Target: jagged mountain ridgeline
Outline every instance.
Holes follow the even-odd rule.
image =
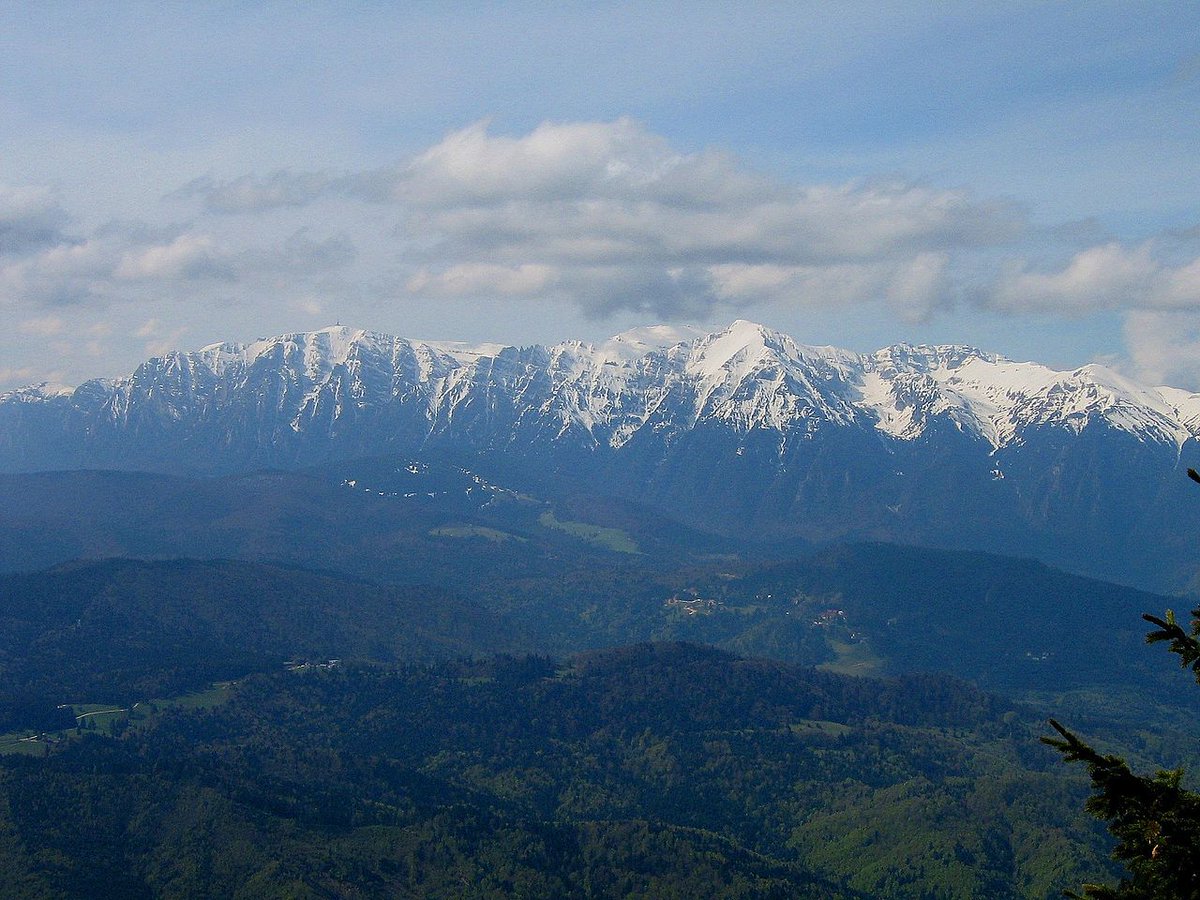
[[[763,540],[875,539],[981,549],[1036,557],[1077,570],[1160,588],[1183,589],[1200,565],[1194,539],[1200,519],[1182,473],[1200,462],[1200,395],[1173,388],[1142,386],[1098,365],[1062,372],[961,346],[896,346],[868,354],[806,345],[754,323],[739,320],[721,332],[704,334],[660,326],[628,332],[603,343],[521,347],[420,342],[343,326],[151,358],[127,378],[89,381],[74,389],[45,385],[0,395],[0,470],[11,473],[54,469],[107,468],[215,475],[270,468],[295,469],[366,457],[452,460],[512,486],[541,494],[622,497],[700,529]]]

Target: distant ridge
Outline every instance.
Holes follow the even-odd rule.
[[[998,447],[1020,440],[1021,431],[1032,425],[1054,425],[1077,431],[1099,421],[1144,438],[1180,444],[1200,436],[1200,395],[1175,388],[1142,386],[1098,364],[1062,372],[1031,362],[1017,362],[964,345],[894,345],[869,354],[800,344],[785,334],[739,319],[724,330],[707,334],[691,328],[660,325],[634,329],[597,345],[570,340],[550,347],[417,341],[342,325],[258,340],[247,344],[215,343],[193,352],[174,351],[147,361],[128,377],[87,382],[77,389],[46,384],[0,394],[0,403],[65,401],[120,422],[137,412],[151,385],[158,389],[160,409],[181,411],[187,404],[219,405],[241,393],[263,390],[261,373],[279,373],[291,382],[278,396],[296,431],[323,400],[335,400],[340,414],[381,401],[405,399],[403,386],[423,386],[433,430],[440,424],[431,413],[452,415],[458,402],[473,399],[464,388],[502,366],[520,381],[520,369],[545,369],[549,398],[570,399],[553,410],[566,430],[583,431],[616,447],[650,419],[657,393],[678,386],[692,389],[683,422],[722,421],[742,430],[763,426],[782,431],[813,415],[838,423],[867,422],[886,435],[911,441],[940,417]]]
[[[76,388],[29,388],[0,395],[0,472],[115,467],[202,475],[300,467],[367,456],[424,455],[469,459],[472,466],[546,491],[578,490],[636,499],[697,527],[767,536],[911,540],[1029,555],[1110,577],[1128,577],[1125,557],[1150,545],[1183,554],[1172,569],[1184,571],[1196,560],[1183,537],[1200,523],[1178,496],[1185,467],[1200,465],[1200,395],[1173,388],[1141,385],[1098,365],[1063,372],[960,345],[897,345],[867,354],[805,344],[756,323],[740,320],[710,335],[663,325],[634,330],[597,345],[570,340],[550,347],[424,342],[343,326],[156,356],[125,378],[88,381]]]

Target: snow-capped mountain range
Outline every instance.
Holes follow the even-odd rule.
[[[1200,395],[1173,388],[1141,386],[1099,365],[1063,372],[957,345],[891,347],[869,354],[800,344],[787,335],[741,320],[713,334],[661,326],[627,332],[599,345],[570,341],[545,348],[424,342],[340,326],[240,344],[224,343],[150,359],[128,377],[87,382],[74,389],[40,385],[0,395],[0,471],[96,467],[220,473],[263,467],[294,468],[354,457],[435,454],[469,457],[494,474],[632,498],[715,530],[751,528],[765,534],[896,536],[1023,551],[1032,532],[1057,545],[1097,546],[1098,537],[1128,539],[1165,505],[1178,508],[1176,474],[1200,461]]]
[[[546,348],[417,341],[341,326],[239,344],[225,343],[151,359],[126,378],[90,381],[75,390],[56,385],[39,385],[0,395],[0,404],[58,404],[116,426],[155,416],[189,429],[250,401],[259,412],[298,435],[317,428],[334,435],[366,410],[401,409],[424,418],[426,437],[449,430],[456,416],[478,416],[480,403],[491,409],[512,408],[518,429],[502,437],[512,440],[533,420],[541,433],[618,449],[644,428],[688,430],[700,423],[721,423],[740,434],[763,428],[782,436],[827,425],[875,429],[882,437],[912,441],[939,419],[997,449],[1021,440],[1026,428],[1059,427],[1075,432],[1100,423],[1146,440],[1181,445],[1200,436],[1200,395],[1169,387],[1144,387],[1098,364],[1063,373],[1032,362],[1016,362],[963,345],[895,345],[870,354],[800,344],[786,335],[740,319],[723,331],[706,335],[694,329],[656,326],[625,332],[600,345],[571,341]]]

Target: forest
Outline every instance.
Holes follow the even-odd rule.
[[[65,479],[96,519],[80,516],[42,569],[18,562],[0,576],[0,861],[11,897],[441,897],[445,896],[1047,898],[1086,883],[1117,883],[1113,837],[1086,810],[1090,778],[1040,741],[1052,716],[1141,770],[1197,763],[1197,699],[1145,641],[1138,614],[1167,607],[1167,598],[991,554],[866,543],[826,547],[746,545],[675,530],[633,508],[514,499],[482,508],[434,502],[405,511],[346,492],[278,492],[280,484],[314,485],[310,477],[262,475],[263,496],[248,499],[213,482],[157,513],[162,480],[87,474]],[[71,491],[54,489],[21,528],[68,509]],[[100,526],[113,489],[128,497],[121,526],[110,536]]]
[[[1081,809],[1088,787],[1036,741],[1041,723],[1021,709],[949,676],[913,675],[883,682],[748,658],[690,644],[643,644],[562,658],[504,655],[415,666],[313,666],[247,676],[207,703],[152,702],[91,727],[81,726],[28,754],[0,756],[0,857],[12,896],[95,896],[116,890],[121,896],[415,896],[1044,897],[1097,872],[1112,874],[1106,835]]]

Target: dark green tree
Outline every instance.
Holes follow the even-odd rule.
[[[1122,758],[1114,755],[1103,755],[1052,719],[1050,723],[1060,736],[1041,739],[1061,752],[1066,760],[1085,763],[1095,790],[1087,805],[1089,812],[1106,822],[1117,843],[1113,853],[1125,866],[1127,874],[1116,887],[1088,884],[1080,888],[1084,893],[1065,892],[1067,897],[1112,900],[1200,900],[1200,795],[1182,786],[1183,770],[1161,770],[1152,776],[1135,775]],[[1179,624],[1170,609],[1163,618],[1147,614],[1142,617],[1156,627],[1146,637],[1148,643],[1168,642],[1169,648],[1200,683],[1200,608],[1193,610],[1190,631]],[[1200,474],[1188,469],[1189,478],[1200,483]]]

